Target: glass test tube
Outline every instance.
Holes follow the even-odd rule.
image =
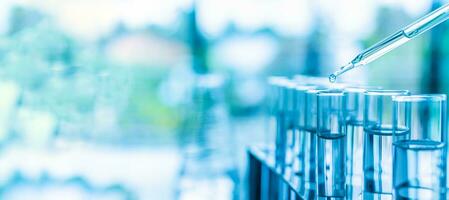
[[[276,137],[276,118],[278,111],[278,107],[279,101],[278,101],[280,90],[282,86],[282,82],[286,81],[285,77],[276,76],[272,76],[268,78],[268,80],[267,99],[266,104],[268,116],[266,132],[265,133],[264,144],[267,149],[273,148],[275,139]]]
[[[279,132],[278,136],[279,135],[283,135],[284,139],[284,142],[281,147],[286,149],[281,151],[285,154],[282,163],[283,164],[279,170],[282,176],[287,180],[291,178],[294,156],[294,142],[297,135],[297,130],[294,124],[296,117],[296,113],[297,105],[295,88],[296,84],[293,80],[289,80],[284,83],[281,92],[281,104],[282,102],[281,110],[284,114],[283,121],[278,124],[285,133]],[[279,180],[279,190],[278,199],[285,199],[290,193],[290,189],[288,184],[283,180]]]
[[[265,162],[272,165],[274,160],[274,166],[272,167],[278,168],[281,164],[284,159],[283,157],[285,154],[282,147],[285,140],[282,135],[283,131],[279,130],[283,127],[281,125],[283,121],[284,115],[282,107],[281,93],[283,87],[288,80],[287,78],[283,77],[271,77],[268,79],[269,87],[268,93],[269,97],[269,122],[267,134],[266,149],[266,155]],[[277,198],[278,193],[278,185],[279,181],[275,173],[267,166],[262,166],[261,172],[260,189],[261,192],[260,197],[263,199],[272,199]],[[270,156],[274,154],[274,157]]]
[[[296,75],[292,78],[296,83],[296,104],[297,108],[295,125],[300,132],[305,130],[305,117],[306,119],[305,112],[306,114],[305,106],[305,102],[306,94],[307,90],[316,89],[326,89],[331,84],[325,79],[328,77],[320,77],[304,75]],[[300,146],[302,146],[302,134],[299,134],[299,137],[295,138],[296,142]],[[298,154],[297,153],[299,159],[302,160],[302,148],[300,148]]]
[[[317,132],[316,164],[317,168],[316,172],[317,176],[317,193],[319,197],[345,197],[346,191],[345,187],[346,171],[345,165],[346,163],[346,129],[344,113],[344,109],[346,105],[344,92],[340,90],[330,90],[326,91],[322,91],[317,94]]]
[[[316,152],[316,140],[317,118],[317,94],[321,91],[325,91],[325,89],[313,89],[306,92],[305,105],[305,115],[306,113],[305,122],[305,130],[302,136],[303,143],[302,144],[302,152],[304,152],[304,156],[301,165],[301,169],[303,169],[302,186],[303,190],[316,190],[316,161],[315,156]]]
[[[304,158],[304,147],[303,149],[304,141],[305,127],[306,111],[306,107],[305,103],[306,97],[306,91],[317,88],[317,86],[311,85],[298,85],[295,87],[296,99],[296,115],[294,124],[296,128],[297,132],[295,139],[294,137],[294,142],[293,146],[294,152],[293,168],[295,175],[302,176],[304,172],[302,168],[301,162]]]
[[[363,170],[363,146],[364,140],[363,121],[363,117],[365,101],[364,93],[369,89],[380,89],[380,87],[362,86],[357,86],[353,87],[344,88],[346,99],[345,117],[346,121],[346,142],[347,146],[346,153],[346,163],[347,181],[346,179],[347,186],[346,190],[347,190],[346,198],[351,199],[359,199],[362,192]]]
[[[386,198],[391,197],[392,187],[391,179],[392,175],[392,133],[393,115],[392,117],[393,105],[392,96],[409,95],[409,92],[405,90],[368,90],[365,94],[364,125],[363,124],[365,133],[363,155],[364,182],[363,188],[366,198],[373,195],[376,196],[380,195],[380,199],[384,194]]]
[[[298,131],[296,127],[297,113],[298,106],[296,88],[296,83],[292,81],[286,85],[284,90],[286,98],[285,114],[286,122],[286,158],[285,162],[290,174],[293,163],[295,154],[296,154],[297,150],[295,150],[295,142],[298,135]]]
[[[373,87],[361,86],[359,87],[350,87],[344,89],[346,98],[346,104],[345,113],[347,133],[347,166],[347,174],[351,185],[360,187],[362,186],[363,170],[363,141],[364,136],[363,127],[363,116],[365,101],[364,93],[369,89],[381,89],[378,87]]]
[[[394,115],[393,138],[394,142],[393,167],[393,197],[396,199],[446,199],[446,154],[447,146],[446,95],[439,95],[424,95],[402,96],[394,97]]]
[[[286,114],[288,99],[288,85],[292,83],[286,78],[279,82],[278,81],[277,90],[278,94],[275,111],[276,125],[275,124],[276,129],[275,148],[275,168],[277,169],[283,170],[285,166],[286,157],[287,141],[286,143],[287,137],[287,112]]]

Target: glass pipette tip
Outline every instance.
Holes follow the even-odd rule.
[[[351,63],[348,64],[344,66],[340,67],[341,68],[329,76],[329,81],[333,83],[335,82],[338,76],[354,68],[355,66]]]

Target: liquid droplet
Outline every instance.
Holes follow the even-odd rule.
[[[332,84],[333,83],[335,82],[337,77],[335,76],[337,75],[332,74],[329,76],[329,80]]]

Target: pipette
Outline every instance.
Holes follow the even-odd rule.
[[[335,82],[337,77],[338,76],[354,68],[362,66],[367,64],[377,59],[383,55],[405,43],[417,36],[423,33],[437,25],[449,19],[449,4],[447,4],[442,6],[436,10],[428,14],[395,33],[386,38],[363,51],[359,54],[351,61],[329,76],[329,82]]]

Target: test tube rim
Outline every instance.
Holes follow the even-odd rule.
[[[444,94],[420,94],[418,95],[400,96],[394,96],[393,99],[394,102],[442,102],[447,100],[447,96]]]
[[[338,89],[342,89],[348,87],[348,83],[329,83],[328,81],[328,77],[320,76],[310,76],[300,75],[296,75],[291,79],[301,85],[313,85],[319,87],[333,88]],[[302,81],[303,83],[298,83]]]
[[[325,89],[311,89],[306,91],[306,94],[309,95],[316,95],[321,91],[325,91],[330,89],[327,88],[323,88]]]
[[[285,88],[290,89],[294,89],[296,88],[296,84],[293,80],[289,79],[287,79],[284,84]]]
[[[324,81],[325,83],[328,79],[328,77],[322,76],[315,76],[299,75],[295,75],[293,78],[293,80],[298,81],[304,80],[305,81],[313,83],[320,83]]]
[[[382,90],[382,87],[378,86],[351,86],[343,89],[345,93],[363,93],[370,90]]]
[[[410,91],[408,90],[367,90],[365,93],[366,96],[398,96],[405,95],[409,96],[410,95]]]
[[[331,89],[327,90],[319,91],[317,94],[318,97],[331,96],[344,96],[344,94],[345,94],[343,90],[340,90]]]
[[[297,91],[303,92],[307,91],[311,89],[316,89],[319,87],[315,85],[308,85],[298,84],[294,86],[294,89]]]

